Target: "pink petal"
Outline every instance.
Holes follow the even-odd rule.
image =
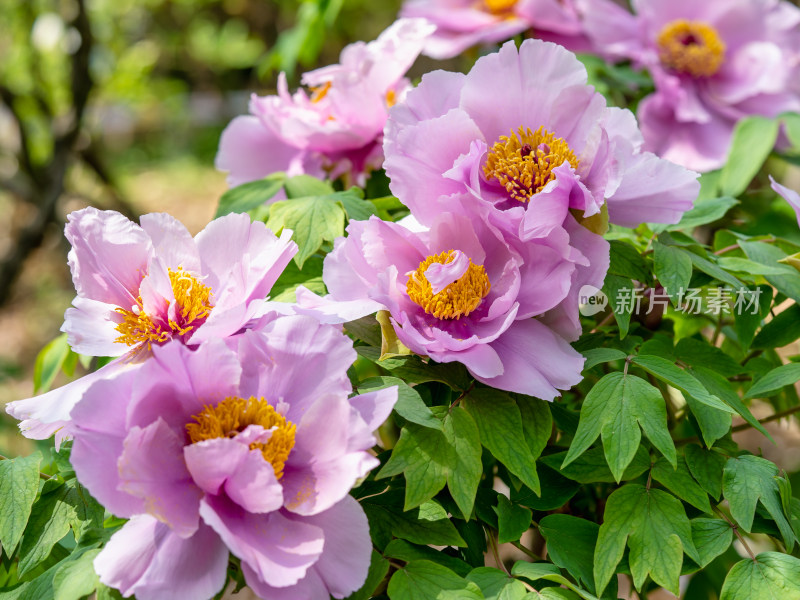
[[[140,600],[208,600],[222,588],[227,578],[228,550],[217,535],[208,527],[202,524],[196,533],[188,539],[180,538],[165,525],[148,515],[136,515],[118,531],[114,534],[94,561],[94,566],[102,583],[119,590],[125,598],[134,594]]]

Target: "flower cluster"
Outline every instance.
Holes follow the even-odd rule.
[[[331,295],[323,299],[301,290],[299,304],[330,319],[347,320],[379,310],[388,310],[397,338],[412,351],[440,362],[461,361],[476,379],[491,386],[550,400],[579,381],[584,358],[567,343],[580,337],[578,290],[585,285],[601,287],[609,264],[609,247],[600,234],[605,220],[631,227],[644,221],[674,224],[691,205],[699,189],[697,174],[641,150],[641,137],[631,112],[607,107],[605,99],[586,84],[586,71],[569,51],[546,41],[526,40],[519,49],[509,42],[496,53],[479,59],[468,75],[438,71],[427,75],[390,114],[385,133],[386,170],[392,191],[411,211],[416,231],[374,218],[367,222],[350,222],[347,238],[339,240],[325,260],[323,278]]]

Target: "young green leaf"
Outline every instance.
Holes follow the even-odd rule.
[[[752,387],[748,390],[745,396],[746,399],[769,397],[775,394],[787,385],[792,385],[800,381],[800,363],[789,363],[776,368],[769,372],[754,383]]]
[[[494,509],[498,517],[498,543],[504,543],[517,541],[521,538],[522,534],[530,528],[532,519],[532,511],[519,505],[512,504],[507,497],[501,494],[498,497],[498,502]]]
[[[725,465],[723,479],[723,493],[729,504],[732,516],[745,531],[751,532],[757,504],[759,500],[777,525],[787,548],[790,552],[795,542],[794,532],[783,510],[777,482],[778,468],[768,460],[753,455],[741,455],[743,456],[729,458]]]
[[[490,452],[527,486],[539,494],[541,490],[535,464],[535,460],[525,436],[521,412],[516,402],[507,393],[487,388],[481,388],[475,390],[464,398],[463,405],[477,424],[482,445],[487,448]]]
[[[611,494],[608,499],[604,515],[604,521],[600,528],[595,554],[594,575],[598,593],[605,589],[623,555],[626,544],[630,547],[629,563],[635,587],[640,590],[648,574],[657,583],[675,594],[679,595],[679,579],[684,551],[697,562],[699,558],[691,537],[691,526],[680,501],[668,493],[636,484],[628,484]]]
[[[445,567],[427,560],[416,560],[408,562],[405,567],[396,571],[390,580],[387,591],[390,600],[430,600],[434,598],[449,598],[453,600],[480,600],[484,598],[477,584],[464,579]]]
[[[759,171],[774,147],[778,135],[779,123],[778,119],[771,119],[755,115],[743,118],[736,124],[730,149],[726,163],[722,169],[720,179],[720,188],[723,195],[737,197],[745,191],[752,180]]]
[[[478,585],[486,600],[525,600],[528,593],[523,583],[511,577],[505,573],[497,569],[489,567],[480,567],[471,571],[466,577],[467,581],[470,581]]]
[[[42,457],[38,451],[26,457],[21,457],[0,461],[0,523],[0,542],[7,557],[12,555],[25,530],[38,489],[39,483],[39,467]]]
[[[757,555],[754,560],[745,559],[735,564],[728,574],[722,587],[720,600],[752,600],[759,599],[792,600],[800,600],[800,559],[777,552],[764,552]]]
[[[601,435],[607,462],[617,482],[621,480],[624,472],[636,453],[641,439],[640,426],[650,440],[671,463],[675,464],[676,459],[675,448],[667,428],[666,408],[660,392],[650,384],[638,377],[616,372],[604,376],[592,389],[584,400],[578,430],[561,468],[567,466],[589,448],[594,441]]]
[[[592,591],[596,591],[592,566],[594,562],[594,555],[599,529],[598,524],[571,515],[561,514],[553,514],[545,517],[538,523],[540,532],[547,542],[548,557],[559,567],[567,570],[574,578]]]
[[[279,172],[270,175],[263,179],[246,183],[227,190],[220,198],[215,219],[230,213],[243,213],[257,208],[275,196],[283,187],[287,179],[285,173]]]
[[[733,530],[728,522],[720,519],[698,518],[691,521],[692,533],[692,538],[698,553],[700,559],[698,563],[701,568],[705,567],[715,558],[727,550],[731,545],[733,538]]]

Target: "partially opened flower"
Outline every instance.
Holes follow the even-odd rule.
[[[436,32],[426,41],[424,54],[439,59],[451,58],[476,45],[503,42],[529,30],[538,38],[558,43],[574,51],[589,51],[590,45],[589,40],[583,33],[579,11],[574,0],[406,0],[401,10],[401,16],[425,18],[436,25]]]
[[[117,212],[87,208],[69,214],[65,234],[72,246],[69,263],[77,295],[67,313],[61,330],[67,332],[69,345],[76,352],[92,356],[117,356],[122,357],[93,374],[40,396],[7,404],[8,413],[23,421],[20,426],[25,435],[39,439],[48,437],[67,423],[71,408],[91,382],[149,355],[152,348],[172,341],[195,345],[207,340],[234,334],[264,311],[264,301],[272,286],[298,249],[287,230],[278,238],[261,223],[253,223],[245,214],[231,214],[213,221],[193,238],[182,224],[168,215],[161,213],[142,215],[139,226]]]
[[[477,379],[494,387],[550,399],[579,381],[583,358],[559,335],[535,318],[560,304],[570,289],[572,277],[578,265],[589,265],[587,257],[570,245],[565,231],[526,244],[505,239],[501,231],[489,224],[484,214],[463,211],[439,214],[428,231],[416,233],[400,225],[372,218],[368,221],[350,221],[347,238],[337,240],[333,251],[325,258],[323,278],[331,295],[321,300],[302,289],[298,294],[298,303],[326,314],[330,319],[348,320],[380,310],[387,310],[398,339],[411,350],[439,362],[462,362]]]
[[[467,75],[439,71],[427,74],[401,105],[392,108],[385,135],[386,168],[392,190],[422,223],[429,222],[465,193],[493,209],[489,215],[494,223],[524,239],[543,238],[562,226],[570,210],[583,219],[600,214],[606,204],[610,222],[631,227],[644,222],[676,223],[693,202],[699,190],[697,174],[641,150],[642,138],[630,111],[607,107],[604,98],[587,84],[587,73],[575,56],[560,46],[536,40],[526,40],[518,49],[509,41],[498,52],[481,58]]]
[[[338,328],[299,315],[274,319],[261,331],[250,330],[228,341],[212,340],[193,351],[178,343],[154,348],[152,358],[115,378],[91,385],[72,412],[76,432],[71,457],[78,478],[112,514],[131,519],[112,538],[93,563],[102,582],[140,600],[171,598],[207,600],[219,591],[226,581],[229,551],[239,558],[247,584],[262,598],[323,600],[346,597],[364,583],[371,558],[371,543],[365,513],[347,492],[379,462],[367,451],[376,443],[372,432],[387,418],[398,395],[395,387],[347,399],[352,390],[346,372],[356,356],[351,343]]]
[[[589,7],[585,12],[585,26],[587,33],[605,54],[632,61],[652,73],[656,91],[640,103],[638,114],[647,149],[675,162],[700,171],[712,170],[725,164],[735,122],[748,115],[774,117],[783,112],[800,110],[800,71],[800,9],[780,0],[633,0],[633,15],[608,0],[583,0]]]
[[[396,22],[371,43],[352,43],[342,51],[339,64],[319,69],[303,75],[302,82],[311,89],[310,95],[301,89],[293,94],[289,93],[285,75],[281,72],[278,82],[278,95],[260,97],[253,94],[250,104],[250,115],[235,118],[223,132],[216,161],[217,168],[229,172],[229,184],[236,185],[258,179],[277,171],[285,171],[290,175],[307,174],[334,179],[344,174],[361,184],[369,172],[382,165],[381,136],[389,108],[403,96],[411,85],[404,75],[420,53],[425,39],[434,28],[422,19],[404,19]]]

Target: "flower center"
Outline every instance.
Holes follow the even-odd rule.
[[[407,293],[410,299],[430,314],[439,319],[458,319],[469,314],[476,309],[492,288],[483,265],[474,265],[471,260],[458,251],[450,250],[436,255],[431,255],[421,262],[417,270],[409,274],[407,285]],[[445,285],[445,281],[452,282]]]
[[[723,61],[726,48],[715,29],[706,23],[680,19],[669,23],[661,31],[658,36],[657,41],[661,63],[667,68],[696,77],[710,77],[718,71]]]
[[[143,306],[141,296],[131,310],[117,308],[116,312],[123,316],[123,321],[115,328],[121,335],[114,341],[131,346],[138,346],[143,344],[164,343],[174,335],[185,335],[204,322],[213,307],[210,300],[212,293],[211,288],[202,284],[193,276],[180,267],[175,271],[169,268],[168,272],[175,301],[175,319],[169,319],[165,325],[162,321],[154,320],[142,310]]]
[[[575,169],[579,165],[579,161],[565,140],[554,135],[541,127],[534,132],[521,126],[517,133],[511,132],[511,136],[501,136],[489,151],[484,171],[487,180],[496,179],[507,191],[510,197],[521,202],[526,202],[556,177],[552,171],[566,161]]]
[[[501,14],[510,12],[514,7],[518,0],[483,0],[487,11],[493,14]]]
[[[313,87],[311,89],[312,94],[311,99],[311,103],[317,103],[324,99],[333,84],[329,81],[322,85]]]
[[[234,438],[250,425],[259,425],[272,434],[266,442],[256,442],[249,445],[251,450],[256,449],[260,450],[264,459],[272,465],[277,479],[282,477],[285,463],[295,443],[296,425],[277,412],[263,397],[259,399],[252,397],[246,400],[238,397],[227,397],[215,406],[207,405],[199,414],[191,416],[195,422],[187,424],[185,428],[192,443],[219,438]]]

